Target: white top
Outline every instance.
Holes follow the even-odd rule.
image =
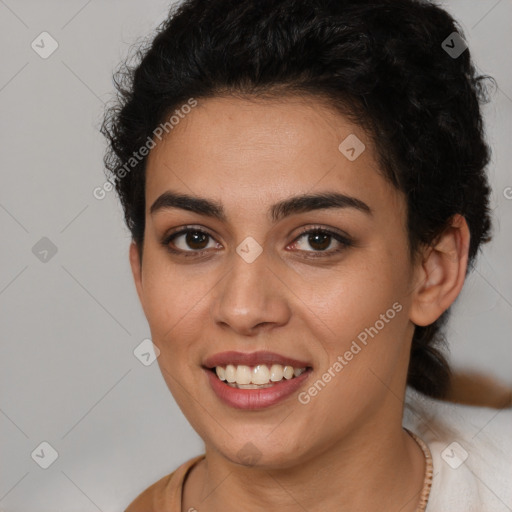
[[[421,438],[428,446],[432,454],[433,464],[433,480],[426,512],[512,512],[512,408],[502,409],[495,409],[462,405],[439,401],[424,396],[410,388],[407,388],[403,425]]]

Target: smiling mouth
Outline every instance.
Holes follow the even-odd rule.
[[[253,366],[229,364],[225,366],[217,366],[209,370],[217,375],[218,379],[231,387],[241,389],[260,389],[272,387],[285,380],[291,380],[301,375],[312,368],[305,366],[300,368],[288,365],[274,364],[270,365],[260,364]]]

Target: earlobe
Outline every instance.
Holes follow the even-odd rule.
[[[136,243],[132,241],[131,245],[130,243],[129,254],[130,264],[134,281],[139,299],[142,305],[143,294],[142,275],[142,269],[139,251],[138,247]]]
[[[467,267],[470,235],[466,220],[463,216],[456,214],[453,218],[451,224],[442,234],[433,246],[426,249],[421,265],[418,269],[418,278],[410,313],[410,319],[415,325],[426,326],[436,321],[450,306],[458,296],[464,283]]]

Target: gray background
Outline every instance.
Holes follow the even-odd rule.
[[[177,408],[155,364],[145,367],[132,352],[150,333],[133,287],[127,254],[129,237],[113,192],[100,202],[91,191],[104,183],[102,160],[105,143],[98,131],[104,105],[112,96],[112,71],[133,43],[153,30],[167,13],[168,1],[86,0],[59,1],[0,0],[1,67],[0,78],[1,187],[0,192],[0,321],[2,337],[0,357],[0,426],[2,434],[0,458],[0,511],[121,511],[140,491],[203,449],[201,443]],[[489,138],[494,150],[490,171],[495,219],[495,240],[486,247],[457,304],[448,332],[454,367],[480,370],[512,385],[510,366],[512,318],[512,189],[511,156],[512,69],[510,64],[512,0],[452,0],[442,3],[459,19],[480,70],[495,77],[500,87],[485,110]],[[30,46],[43,30],[49,32],[60,47],[44,60]],[[51,453],[35,449],[46,440],[60,455],[46,471],[30,457],[34,451],[47,460]],[[45,256],[46,236],[58,250]]]

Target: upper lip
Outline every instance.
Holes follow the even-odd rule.
[[[213,368],[217,366],[225,366],[229,364],[240,365],[255,366],[259,364],[278,364],[292,366],[295,368],[305,368],[311,366],[306,362],[275,353],[266,351],[260,351],[248,353],[233,351],[228,351],[226,352],[218,353],[206,358],[203,364],[207,368]]]

